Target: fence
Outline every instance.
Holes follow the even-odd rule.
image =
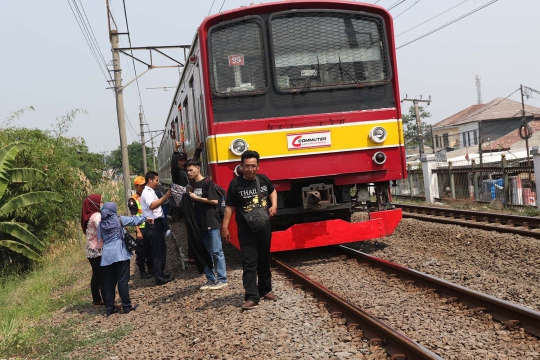
[[[478,166],[473,160],[471,166],[454,166],[450,161],[445,168],[439,168],[432,170],[437,176],[440,198],[465,199],[480,202],[490,202],[496,199],[500,201],[505,205],[536,206],[537,202],[534,168],[527,160],[517,160],[510,162],[503,157],[499,163],[489,163],[489,166]]]
[[[412,197],[423,197],[425,194],[424,183],[424,179],[423,175],[422,168],[418,166],[411,166],[411,164],[407,164],[407,171],[408,175],[407,179],[399,180],[396,182],[396,186],[392,187],[392,195],[398,197],[403,196]]]

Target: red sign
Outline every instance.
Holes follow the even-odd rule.
[[[244,55],[242,54],[236,54],[234,55],[230,55],[228,56],[229,62],[229,66],[239,66],[244,65]]]

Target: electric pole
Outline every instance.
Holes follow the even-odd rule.
[[[145,176],[147,172],[148,171],[147,166],[147,162],[146,149],[144,133],[143,126],[143,116],[142,112],[139,112],[140,127],[141,139],[142,150],[143,162],[143,169]]]
[[[152,136],[151,138],[152,153],[153,165],[153,171],[157,171],[156,168],[155,150],[154,145],[154,140]]]
[[[429,96],[429,100],[422,100],[422,96],[420,96],[420,99],[408,99],[406,94],[406,98],[401,100],[401,102],[408,101],[412,101],[415,107],[415,113],[417,128],[417,138],[419,146],[419,153],[421,158],[424,153],[424,148],[423,137],[421,133],[421,123],[419,111],[419,107],[418,103],[423,102],[428,104],[428,106],[431,102],[431,96]]]
[[[116,98],[117,118],[120,138],[121,154],[123,178],[126,202],[131,197],[131,188],[129,164],[127,145],[126,130],[124,109],[123,90],[121,74],[120,56],[118,51],[119,45],[118,30],[110,30],[110,39],[112,47],[114,80],[114,87]]]

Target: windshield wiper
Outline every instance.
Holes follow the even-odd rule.
[[[344,81],[343,75],[344,71],[345,73],[354,83],[359,84],[358,80],[354,77],[349,74],[349,72],[343,68],[340,57],[340,56],[338,53],[339,68],[341,76],[342,81]]]
[[[319,58],[317,54],[317,62],[316,75],[314,76],[309,77],[308,81],[306,81],[306,83],[304,87],[310,87],[311,81],[312,81],[314,77],[319,76],[320,79],[320,67]],[[321,80],[321,86],[322,84],[322,78]]]

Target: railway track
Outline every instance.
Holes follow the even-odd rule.
[[[456,302],[458,301],[478,313],[482,312],[491,314],[494,319],[503,323],[508,330],[515,330],[521,327],[530,334],[540,338],[540,313],[530,309],[462,286],[406,267],[401,265],[384,260],[341,245],[335,247],[343,254],[360,262],[367,263],[371,266],[382,270],[389,275],[397,277],[402,280],[437,293],[441,296],[446,298],[446,303]]]
[[[320,284],[314,281],[301,272],[285,263],[274,256],[271,261],[275,267],[293,280],[296,286],[304,289],[306,293],[315,296],[318,300],[319,306],[328,307],[333,317],[345,317],[347,328],[361,328],[364,336],[370,341],[370,345],[379,345],[385,348],[392,360],[438,359],[442,358],[407,337],[369,314],[362,309],[339,296]]]
[[[540,313],[524,307],[464,287],[402,266],[343,246],[332,247],[341,257],[367,264],[370,268],[382,270],[390,278],[394,278],[405,283],[425,289],[429,293],[437,294],[442,304],[460,303],[462,308],[466,308],[483,318],[483,313],[489,313],[492,319],[501,323],[500,327],[516,334],[524,331],[540,339]],[[274,257],[273,264],[288,276],[294,283],[296,287],[303,288],[307,293],[316,297],[320,306],[327,307],[333,317],[344,318],[348,327],[359,327],[371,344],[379,344],[395,359],[440,359],[439,355],[432,352],[431,346],[427,349],[407,336],[381,321],[375,316],[371,315],[353,303],[349,302],[339,295],[331,291],[299,270]],[[382,319],[387,320],[385,315]]]
[[[540,218],[512,215],[497,213],[483,212],[426,206],[402,204],[396,204],[396,207],[403,209],[403,217],[418,219],[419,220],[439,223],[452,224],[498,232],[517,234],[531,237],[540,238]]]

